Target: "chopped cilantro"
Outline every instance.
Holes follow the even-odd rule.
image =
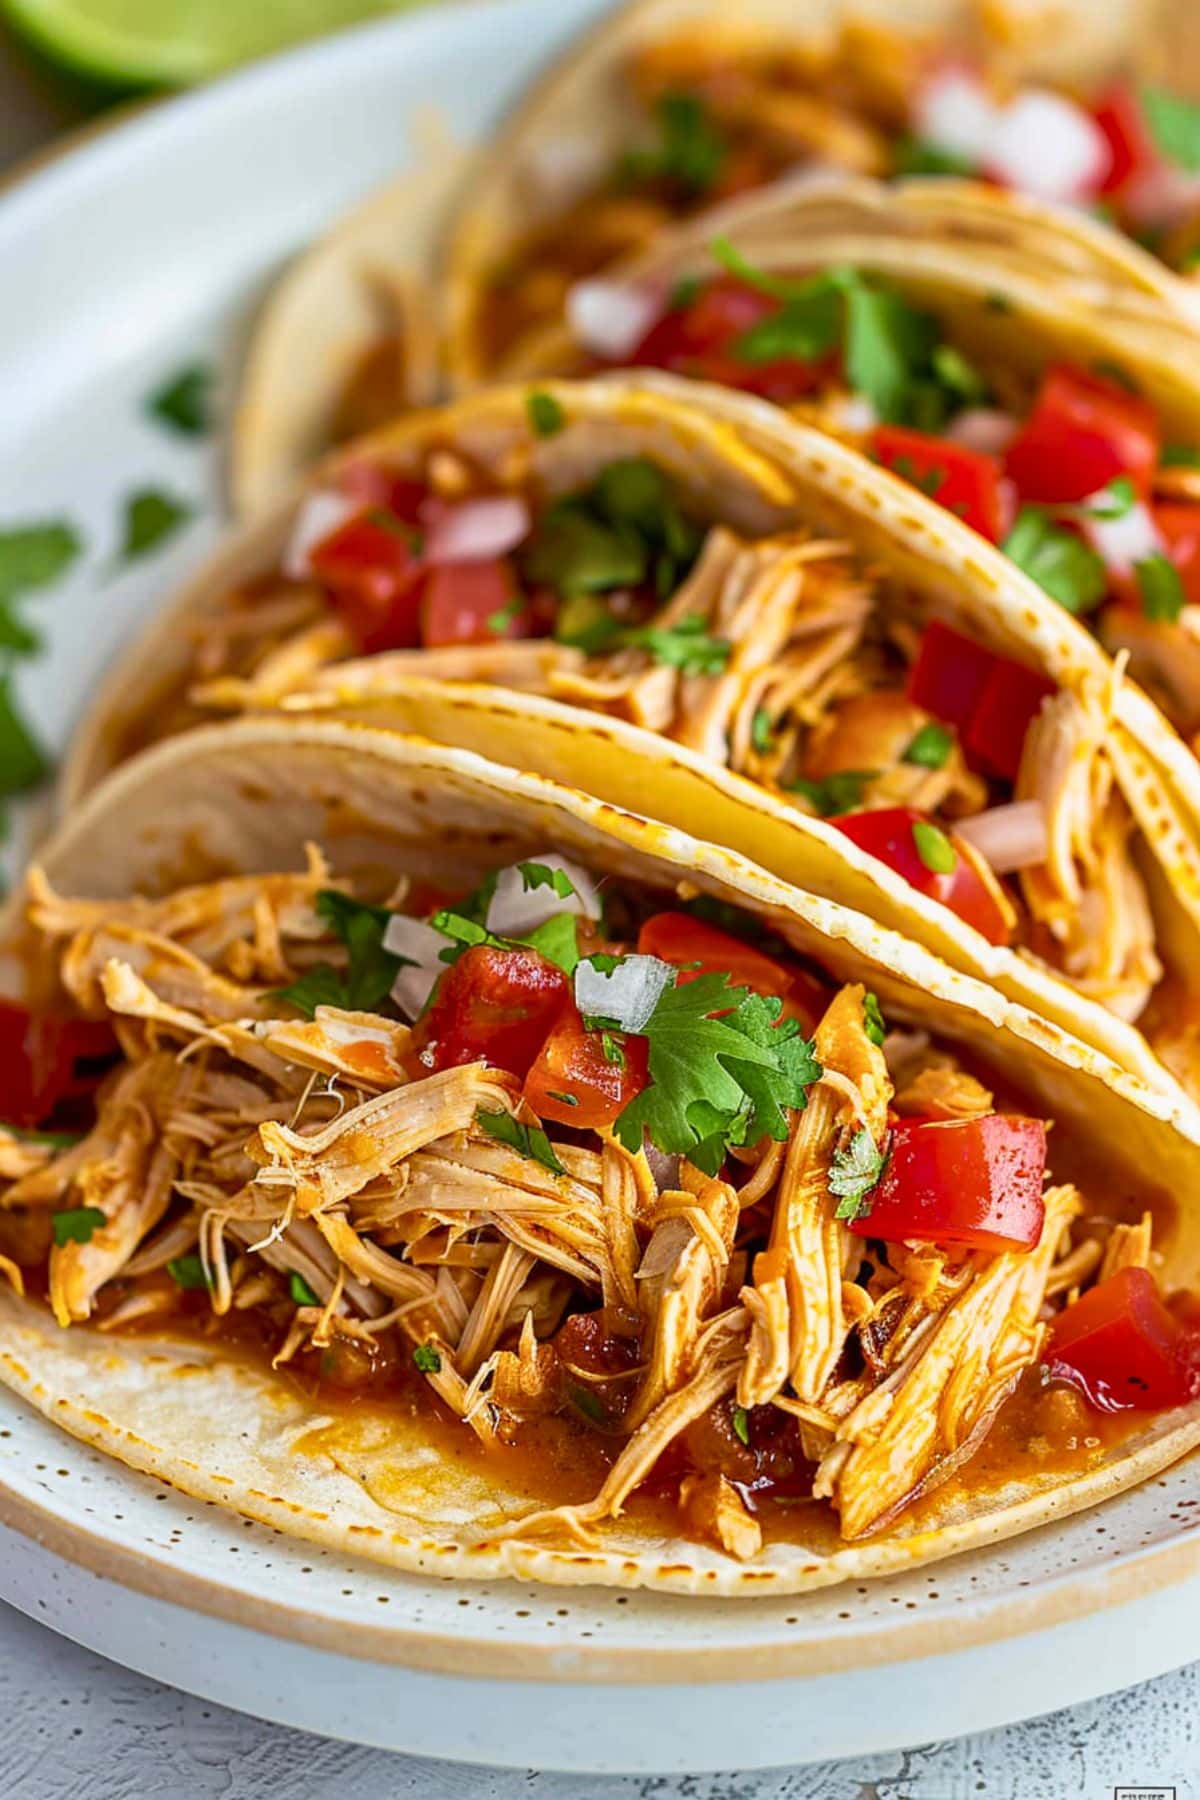
[[[52,1226],[55,1245],[60,1248],[71,1242],[85,1244],[90,1242],[95,1231],[106,1224],[106,1213],[93,1206],[85,1206],[52,1213]]]
[[[604,467],[589,488],[557,499],[539,518],[524,557],[524,568],[531,582],[548,586],[566,600],[651,583],[661,599],[673,592],[690,569],[700,548],[701,530],[681,512],[667,479],[656,464],[645,458],[623,458]],[[578,642],[579,624],[569,627],[561,613],[555,632],[560,641]],[[589,629],[606,621],[593,613],[586,622]]]
[[[754,749],[760,755],[768,755],[774,743],[774,734],[770,712],[766,708],[760,707],[754,710],[751,726],[751,742]]]
[[[49,772],[49,764],[46,756],[18,709],[11,674],[0,674],[0,798],[25,792],[39,784]]]
[[[1191,445],[1176,443],[1164,446],[1160,458],[1160,466],[1166,468],[1175,467],[1179,468],[1200,469],[1200,449]]]
[[[1125,518],[1137,503],[1137,496],[1130,476],[1124,475],[1115,478],[1082,509],[1089,518],[1104,521],[1113,521]]]
[[[564,410],[558,399],[548,391],[532,390],[526,396],[526,411],[532,429],[538,438],[547,438],[556,435],[564,429],[566,422]]]
[[[912,458],[903,453],[892,458],[889,465],[893,472],[931,497],[935,497],[947,481],[947,471],[943,468],[931,465],[923,470],[918,469]]]
[[[565,1092],[546,1089],[547,1096],[571,1108],[577,1107],[579,1103],[578,1097]]]
[[[327,963],[319,964],[286,989],[278,990],[277,996],[290,1002],[311,1019],[318,1005],[331,1005],[353,1011],[374,1011],[388,994],[401,968],[411,960],[383,949],[383,938],[391,915],[385,909],[363,904],[342,891],[329,889],[318,892],[314,909],[350,953],[344,977]]]
[[[877,997],[873,991],[867,991],[864,995],[864,1026],[868,1040],[877,1047],[881,1047],[887,1034],[887,1029]]]
[[[1108,584],[1106,571],[1101,557],[1076,534],[1055,524],[1042,508],[1026,505],[1020,511],[1001,547],[1014,563],[1026,573],[1068,612],[1078,615],[1090,611],[1104,598]]]
[[[893,168],[896,175],[971,176],[977,172],[978,163],[959,153],[946,149],[930,140],[912,135],[904,135],[895,146]]]
[[[566,1389],[567,1397],[573,1407],[592,1424],[603,1426],[608,1423],[608,1416],[605,1408],[599,1397],[581,1383],[570,1383]]]
[[[705,1173],[716,1174],[730,1144],[754,1143],[765,1135],[781,1141],[787,1134],[786,1110],[804,1107],[807,1089],[821,1075],[811,1042],[802,1037],[796,1020],[780,1021],[782,1003],[731,985],[725,975],[707,972],[682,985],[674,981],[660,995],[641,1034],[647,1041],[649,1083],[618,1117],[613,1130],[630,1151],[639,1149],[645,1135],[665,1154],[684,1154]]]
[[[602,1028],[600,1032],[601,1049],[605,1061],[624,1071],[627,1063],[623,1034],[611,1028]]]
[[[576,888],[563,870],[534,862],[520,862],[517,867],[522,879],[524,891],[529,892],[544,887],[550,887],[558,898],[568,899],[576,895]]]
[[[746,1447],[750,1447],[749,1420],[747,1410],[739,1405],[735,1405],[732,1410],[732,1426],[735,1434],[741,1443]]]
[[[0,600],[7,602],[33,590],[51,585],[62,577],[81,552],[83,542],[74,527],[62,520],[48,520],[29,525],[0,530]]]
[[[727,145],[700,97],[686,92],[667,92],[656,103],[657,144],[627,153],[619,171],[629,180],[645,182],[660,180],[675,184],[693,198],[707,193],[718,179],[727,154]]]
[[[963,406],[979,405],[987,396],[986,383],[960,350],[956,346],[943,342],[936,345],[931,354],[931,367],[940,385],[950,394],[956,397]]]
[[[1134,569],[1145,616],[1151,620],[1173,623],[1178,620],[1186,602],[1186,595],[1179,571],[1175,565],[1163,552],[1159,551],[1135,564]]]
[[[701,617],[688,616],[665,628],[649,626],[622,631],[616,641],[620,647],[638,648],[647,652],[657,663],[675,668],[685,675],[715,675],[723,672],[733,651],[729,640],[709,635]]]
[[[910,765],[936,770],[944,767],[952,751],[954,743],[954,733],[941,723],[931,720],[921,726],[909,743],[903,754],[903,761]]]
[[[476,1115],[476,1121],[489,1135],[513,1149],[526,1158],[536,1161],[555,1174],[566,1173],[543,1129],[519,1122],[504,1110],[494,1112],[479,1110]]]
[[[292,1271],[289,1276],[289,1291],[292,1301],[298,1306],[317,1306],[320,1301],[304,1278],[297,1271]]]
[[[146,407],[151,416],[177,433],[188,436],[205,436],[212,428],[212,395],[215,382],[214,370],[203,364],[194,364],[181,369],[147,398]]]
[[[986,295],[984,303],[985,309],[995,314],[1011,314],[1016,310],[1015,303],[1010,296],[998,290],[993,290]]]
[[[1200,104],[1163,88],[1148,85],[1141,90],[1142,112],[1154,144],[1166,160],[1191,173],[1200,172]]]
[[[846,1146],[834,1152],[828,1174],[828,1190],[839,1202],[834,1216],[840,1220],[853,1221],[870,1212],[868,1196],[882,1176],[887,1162],[887,1152],[878,1148],[869,1130],[864,1127],[857,1131]]]
[[[485,622],[488,630],[497,636],[503,635],[524,609],[526,603],[524,595],[517,593],[501,607],[489,615]]]
[[[832,817],[856,810],[861,805],[866,785],[875,778],[876,771],[843,770],[816,780],[797,778],[787,784],[789,791],[798,793],[810,803],[820,817]]]
[[[688,310],[692,306],[703,290],[705,284],[701,276],[693,274],[681,278],[673,285],[668,302],[669,310],[675,312]]]
[[[440,1372],[442,1365],[440,1354],[432,1344],[423,1344],[415,1347],[412,1356],[413,1363],[417,1370],[423,1374],[428,1374]]]
[[[916,820],[911,827],[914,846],[921,861],[930,872],[936,874],[952,874],[957,865],[957,855],[949,838],[936,824],[926,820]]]
[[[1131,394],[1138,395],[1141,390],[1138,382],[1124,365],[1108,358],[1100,358],[1093,361],[1092,368],[1096,375]]]
[[[42,1145],[56,1149],[68,1148],[82,1141],[82,1133],[58,1132],[26,1129],[11,1123],[0,1122],[0,1130],[20,1142]]]
[[[170,1260],[167,1265],[168,1274],[182,1290],[189,1291],[208,1289],[210,1285],[202,1259],[198,1253],[192,1252]]]
[[[186,524],[194,514],[192,505],[161,490],[146,488],[131,494],[125,502],[123,537],[118,561],[128,562],[149,553],[165,542]]]
[[[430,925],[451,940],[441,959],[451,964],[466,949],[483,945],[509,950],[519,947],[532,948],[564,970],[569,976],[579,961],[575,915],[568,913],[557,914],[527,933],[510,938],[498,936],[474,919],[457,910],[443,909],[431,916]]]

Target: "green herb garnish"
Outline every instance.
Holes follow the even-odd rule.
[[[1039,507],[1027,506],[1021,509],[1014,524],[1002,544],[1003,551],[1047,593],[1070,613],[1078,615],[1091,611],[1104,597],[1109,586],[1106,571],[1101,557],[1074,533],[1056,525],[1046,512]]]
[[[118,561],[125,563],[150,553],[178,532],[192,518],[194,509],[191,504],[158,489],[142,489],[129,496],[125,503],[123,536]]]
[[[931,141],[912,135],[905,135],[895,144],[893,168],[896,175],[972,176],[978,171],[978,163],[959,153],[946,149]]]
[[[749,1449],[750,1444],[749,1421],[747,1410],[739,1405],[735,1405],[732,1410],[732,1426],[735,1434],[741,1443]]]
[[[888,1030],[875,992],[867,991],[864,995],[864,1027],[869,1041],[877,1047],[882,1047]]]
[[[1179,571],[1171,560],[1161,551],[1135,563],[1134,569],[1144,613],[1147,618],[1155,621],[1173,623],[1177,622],[1186,602],[1186,595]]]
[[[834,1214],[839,1220],[854,1221],[870,1212],[868,1196],[878,1183],[886,1167],[887,1153],[877,1147],[870,1131],[864,1127],[854,1134],[847,1146],[836,1151],[831,1159],[827,1184],[830,1193],[840,1201]]]
[[[655,110],[659,136],[656,145],[627,153],[618,170],[627,180],[642,182],[661,180],[676,184],[692,197],[704,195],[717,181],[727,154],[726,143],[700,98],[685,92],[668,92],[658,99]]]
[[[861,806],[865,788],[876,777],[877,771],[840,770],[820,779],[796,778],[787,784],[787,791],[798,793],[810,803],[820,817],[832,817],[854,811]]]
[[[944,767],[953,749],[954,743],[954,732],[937,721],[929,721],[920,727],[904,751],[902,760],[907,764],[937,770]]]
[[[192,1252],[170,1260],[166,1266],[169,1275],[180,1288],[186,1291],[208,1289],[211,1285],[206,1273],[202,1259],[198,1253]]]
[[[316,1306],[320,1304],[318,1297],[311,1288],[302,1275],[295,1271],[291,1271],[289,1277],[289,1291],[292,1301],[298,1306]]]
[[[957,865],[957,855],[949,838],[936,824],[926,820],[917,820],[911,827],[914,846],[922,863],[931,873],[944,875],[953,873]]]
[[[1160,87],[1146,86],[1141,91],[1142,112],[1156,147],[1166,160],[1189,172],[1200,172],[1200,104]]]
[[[340,890],[320,890],[315,901],[315,911],[349,951],[348,965],[344,975],[325,962],[314,967],[288,987],[277,991],[275,997],[287,1000],[311,1019],[318,1005],[331,1005],[348,1011],[375,1011],[388,994],[401,968],[412,960],[383,949],[383,938],[391,915],[386,909],[365,905]]]
[[[212,428],[212,398],[215,381],[214,371],[207,365],[193,364],[177,372],[146,400],[147,411],[157,420],[182,436],[205,436]]]
[[[1127,516],[1137,503],[1137,495],[1130,476],[1124,475],[1115,478],[1102,490],[1091,498],[1082,509],[1087,516],[1095,520],[1108,521],[1118,520]]]
[[[476,1121],[489,1135],[513,1149],[523,1156],[539,1163],[555,1174],[564,1174],[565,1170],[557,1156],[544,1130],[519,1122],[504,1110],[493,1112],[481,1110],[476,1113]]]
[[[760,755],[770,754],[774,741],[774,731],[770,712],[764,707],[755,708],[751,724],[751,741],[753,749]]]
[[[564,429],[566,422],[565,412],[559,400],[551,393],[539,390],[532,390],[526,396],[526,409],[531,427],[538,438],[548,438],[556,435]]]
[[[1160,458],[1160,466],[1165,468],[1176,467],[1195,469],[1200,469],[1200,448],[1184,444],[1177,443],[1164,446]]]
[[[440,1372],[442,1365],[440,1354],[432,1344],[423,1344],[415,1347],[413,1352],[412,1361],[417,1370],[423,1374],[430,1374]]]
[[[92,1205],[56,1212],[52,1214],[52,1226],[55,1245],[60,1248],[71,1242],[85,1244],[90,1242],[95,1231],[107,1224],[106,1213]]]

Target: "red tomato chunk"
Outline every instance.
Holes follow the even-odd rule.
[[[869,1212],[850,1226],[857,1235],[893,1241],[914,1240],[993,1251],[1036,1248],[1045,1218],[1042,1191],[1046,1152],[1046,1131],[1043,1121],[1004,1114],[992,1114],[978,1119],[949,1121],[901,1120],[893,1129],[887,1166],[873,1195]]]
[[[1052,1374],[1076,1385],[1097,1410],[1163,1410],[1193,1398],[1200,1383],[1185,1358],[1187,1335],[1161,1301],[1154,1279],[1146,1269],[1129,1267],[1088,1290],[1055,1320],[1044,1358]]]

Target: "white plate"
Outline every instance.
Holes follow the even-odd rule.
[[[806,1599],[731,1603],[413,1580],[309,1548],[159,1489],[65,1438],[6,1395],[0,1402],[0,1595],[94,1649],[220,1702],[308,1728],[418,1753],[515,1765],[643,1772],[757,1767],[879,1750],[981,1729],[1112,1690],[1200,1655],[1200,1555],[1187,1523],[1200,1515],[1200,1465],[1194,1462],[1097,1512],[1006,1546],[870,1587],[833,1589]],[[598,8],[592,0],[509,0],[503,7],[467,6],[362,29],[151,111],[27,179],[0,203],[0,525],[65,512],[87,531],[90,551],[66,585],[30,607],[50,632],[50,655],[21,674],[21,693],[49,742],[59,745],[100,668],[133,623],[203,552],[217,530],[218,471],[210,449],[168,436],[144,415],[143,397],[183,363],[227,350],[262,284],[293,249],[403,163],[408,130],[435,103],[463,138],[484,131],[544,54]],[[170,548],[115,578],[111,568],[123,498],[145,484],[169,488],[202,510]]]

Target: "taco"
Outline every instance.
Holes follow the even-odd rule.
[[[1198,53],[1177,28],[1179,60],[1165,62],[1166,21],[1152,30],[1137,0],[1097,8],[1083,0],[1014,5],[938,0],[919,6],[884,0],[867,7],[758,0],[732,20],[709,0],[642,0],[605,19],[543,78],[480,160],[449,232],[449,366],[460,383],[494,375],[526,334],[557,315],[577,282],[651,246],[664,229],[766,185],[817,169],[870,177],[929,174],[992,180],[1042,205],[1102,206],[1131,237],[1099,253],[1137,288],[1184,298],[1164,266],[1188,267],[1200,232],[1200,186],[1195,173],[1200,115],[1192,104],[1164,89],[1131,85],[1142,72],[1177,81]],[[1065,211],[1056,224],[1065,253],[1073,228]],[[1131,238],[1152,240],[1165,260],[1161,266]],[[1097,235],[1082,227],[1081,253]]]
[[[609,367],[656,367],[765,397],[852,445],[909,481],[999,546],[1116,654],[1188,741],[1200,732],[1200,341],[1182,321],[1146,320],[1130,310],[997,254],[978,229],[939,235],[921,195],[857,186],[759,197],[723,215],[721,236],[683,230],[589,288],[592,305],[530,338],[512,364],[513,375],[579,374]],[[620,341],[605,332],[620,315]]]
[[[55,1044],[55,1059],[12,1060],[0,1209],[0,1377],[67,1430],[161,1480],[304,1537],[411,1569],[725,1593],[795,1590],[918,1564],[1061,1516],[1148,1477],[1200,1437],[1189,1292],[1200,1279],[1200,1115],[1142,1086],[1092,1049],[851,910],[792,889],[734,854],[467,753],[340,723],[247,721],[157,746],[90,796],[26,881],[24,927],[62,986],[31,1015],[5,1004],[9,1042]]]
[[[70,760],[69,798],[138,746],[225,710],[386,705],[417,677],[486,684],[528,701],[529,734],[497,732],[495,755],[737,846],[800,885],[841,897],[929,944],[952,965],[985,977],[1156,1082],[1172,1081],[1125,1021],[1142,1018],[1157,1049],[1192,1080],[1190,1010],[1200,906],[1200,849],[1179,802],[1146,751],[1168,728],[1066,614],[958,520],[832,440],[742,396],[652,376],[494,392],[405,422],[354,450],[204,568],[116,670]],[[468,719],[450,708],[415,725],[453,741]],[[590,732],[582,709],[629,722],[624,732]],[[491,753],[486,697],[475,748]],[[1106,1018],[1055,978],[1109,1009]]]

